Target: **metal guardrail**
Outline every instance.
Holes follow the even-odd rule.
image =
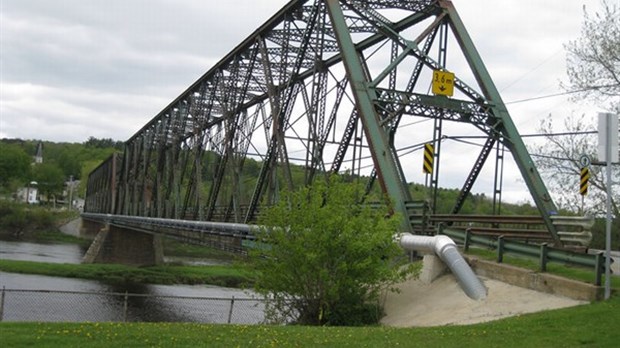
[[[428,215],[427,221],[434,226],[438,226],[442,223],[452,229],[469,230],[477,235],[482,235],[496,238],[502,236],[507,239],[531,242],[553,242],[552,236],[546,228],[542,217],[538,216],[485,215],[465,215],[443,214]],[[572,216],[550,216],[561,240],[566,245],[587,247],[591,241],[592,237],[590,230],[594,224],[594,219],[590,217]],[[414,214],[409,217],[413,224],[423,218],[418,214]],[[419,224],[414,227],[421,228]]]
[[[467,230],[464,231],[451,229],[440,225],[439,229],[439,234],[447,235],[457,242],[463,245],[464,250],[468,250],[470,245],[477,245],[495,249],[497,253],[497,263],[503,262],[503,257],[505,253],[511,253],[539,259],[539,270],[545,272],[547,267],[547,263],[554,262],[594,269],[595,277],[594,284],[600,286],[605,267],[605,262],[604,253],[590,254],[575,252],[551,247],[544,243],[537,245],[508,240],[501,236],[495,238],[484,236],[476,235]]]

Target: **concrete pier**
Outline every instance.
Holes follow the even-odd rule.
[[[99,231],[88,250],[83,260],[84,263],[117,263],[138,266],[155,265],[163,263],[163,249],[161,236],[115,226],[109,225]]]

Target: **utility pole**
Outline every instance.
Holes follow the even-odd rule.
[[[611,208],[612,182],[611,170],[613,162],[618,162],[618,116],[611,113],[599,113],[598,132],[599,130],[599,144],[598,151],[599,158],[603,158],[606,166],[607,197],[606,202],[607,215],[606,218],[606,238],[605,261],[605,285],[604,296],[605,300],[610,299],[611,289],[610,281],[611,275],[611,227],[612,223]]]
[[[72,210],[73,206],[73,175],[70,175],[69,186],[69,210]]]

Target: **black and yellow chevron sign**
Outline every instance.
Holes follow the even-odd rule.
[[[587,196],[588,188],[588,182],[590,177],[589,168],[585,167],[581,169],[580,182],[580,194],[585,196],[586,194]]]
[[[426,143],[424,146],[424,151],[423,168],[423,172],[427,174],[431,174],[433,172],[434,152],[434,147],[432,143]]]

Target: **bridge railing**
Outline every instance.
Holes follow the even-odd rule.
[[[425,219],[430,225],[435,227],[443,224],[455,230],[467,231],[471,234],[496,238],[500,236],[508,240],[517,240],[536,243],[553,242],[553,238],[546,227],[543,218],[539,216],[478,215],[431,214]],[[552,221],[558,232],[561,241],[567,246],[585,249],[591,241],[592,237],[590,230],[594,223],[594,219],[590,217],[572,216],[552,216]],[[411,215],[412,223],[423,218],[418,215]]]
[[[440,224],[439,233],[449,236],[458,243],[462,244],[465,252],[473,245],[480,246],[495,250],[497,254],[497,262],[502,264],[505,253],[510,253],[538,259],[539,261],[539,270],[543,272],[547,271],[547,263],[552,262],[574,266],[578,266],[593,269],[595,277],[594,284],[600,286],[603,273],[605,269],[605,262],[604,253],[600,252],[595,254],[590,254],[551,247],[544,243],[538,245],[525,243],[507,239],[500,235],[496,237],[477,235],[468,230],[457,230],[450,228],[446,228]]]

